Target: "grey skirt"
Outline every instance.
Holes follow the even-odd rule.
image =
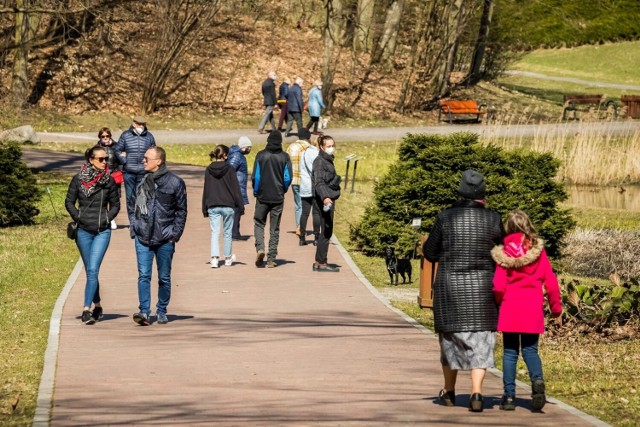
[[[494,349],[496,341],[496,332],[484,331],[479,332],[465,332],[439,333],[439,339],[441,351],[441,364],[448,366],[451,370],[460,370],[483,369],[494,367]]]

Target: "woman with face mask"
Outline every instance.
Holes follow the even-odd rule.
[[[318,144],[320,151],[313,163],[312,174],[312,179],[314,198],[314,202],[321,213],[321,222],[320,233],[316,249],[315,261],[313,265],[313,271],[332,272],[338,272],[340,268],[327,264],[327,257],[330,239],[333,233],[333,227],[335,202],[340,196],[340,176],[337,175],[334,165],[335,141],[331,136],[324,135],[318,138]]]
[[[118,189],[107,165],[108,157],[107,153],[103,147],[96,145],[85,152],[86,163],[82,167],[80,172],[73,177],[69,186],[65,202],[65,208],[77,225],[76,243],[83,261],[86,277],[83,311],[81,317],[83,323],[89,325],[94,323],[102,317],[103,312],[99,290],[99,269],[109,244],[111,235],[110,223],[118,214],[120,207],[120,199]],[[92,302],[94,307],[91,312]]]

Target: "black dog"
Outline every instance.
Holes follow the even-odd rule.
[[[412,266],[409,258],[397,258],[395,254],[395,247],[387,247],[385,251],[385,257],[386,267],[390,277],[390,283],[397,285],[399,280],[399,275],[402,275],[402,285],[406,283],[405,273],[408,277],[408,283],[412,282]]]

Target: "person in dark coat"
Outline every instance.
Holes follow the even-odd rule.
[[[120,207],[120,199],[118,190],[107,165],[108,156],[103,147],[96,145],[85,152],[86,163],[82,167],[80,172],[73,177],[69,185],[64,206],[77,226],[76,243],[83,261],[86,277],[83,308],[81,319],[84,324],[93,324],[102,317],[103,311],[99,289],[99,272],[100,266],[109,245],[111,234],[110,222],[118,214]],[[94,307],[91,312],[92,302]]]
[[[321,214],[320,233],[316,248],[315,261],[313,265],[313,271],[334,272],[338,272],[340,268],[327,264],[327,260],[329,244],[330,239],[333,233],[333,227],[335,206],[335,202],[340,196],[340,178],[337,174],[334,165],[335,142],[331,136],[324,135],[318,138],[319,153],[313,162],[312,173],[312,180],[314,196],[314,202],[318,210]]]
[[[497,329],[498,309],[492,292],[495,264],[490,251],[502,241],[504,232],[499,214],[485,207],[486,186],[482,174],[468,169],[462,175],[459,190],[461,199],[451,207],[439,213],[435,223],[423,247],[424,256],[430,261],[439,263],[433,288],[435,329],[438,333],[441,349],[441,361],[444,377],[444,387],[439,394],[440,401],[447,406],[455,406],[455,387],[458,370],[470,370],[472,383],[470,409],[475,412],[481,412],[483,408],[482,385],[486,369],[494,366],[493,355]]]
[[[232,266],[236,259],[232,251],[232,230],[234,218],[234,210],[244,209],[240,186],[233,167],[227,161],[230,149],[224,145],[219,145],[209,154],[212,162],[205,171],[202,207],[203,215],[209,218],[211,227],[211,255],[210,266],[218,269],[220,254],[219,242],[220,238],[220,222],[222,221],[223,227],[225,266]]]
[[[232,240],[246,240],[250,237],[243,237],[240,232],[240,221],[245,212],[244,205],[249,204],[248,194],[247,193],[248,167],[246,157],[250,152],[252,147],[252,143],[250,139],[244,135],[239,138],[238,144],[230,147],[227,162],[231,165],[235,172],[238,180],[243,200],[243,204],[241,207],[234,210],[234,219],[232,231]]]
[[[263,81],[262,86],[263,103],[265,107],[265,111],[258,126],[258,133],[263,134],[268,132],[264,129],[265,127],[268,120],[271,125],[271,130],[275,130],[276,128],[273,115],[273,111],[277,101],[275,87],[276,73],[273,71],[269,71],[267,78]]]
[[[302,86],[304,81],[301,77],[296,77],[287,97],[288,109],[287,126],[285,132],[285,136],[287,137],[291,136],[291,132],[293,121],[296,120],[297,129],[298,131],[303,128],[302,119],[302,113],[304,109]]]
[[[121,166],[115,151],[116,144],[112,138],[112,134],[110,129],[106,127],[102,127],[98,133],[98,141],[97,145],[101,146],[108,155],[107,166],[111,173],[116,172],[121,170]],[[117,225],[114,218],[111,222],[111,229],[117,229]],[[121,191],[121,184],[117,183],[118,198],[120,197]]]
[[[278,131],[284,131],[283,125],[286,121],[288,114],[288,106],[287,99],[289,92],[289,88],[291,83],[289,79],[285,77],[283,83],[279,87],[279,94],[278,98],[277,103],[280,109],[280,113],[278,125]]]
[[[115,148],[116,155],[119,161],[123,166],[127,213],[129,217],[133,214],[135,203],[136,193],[136,189],[145,175],[145,167],[143,163],[143,158],[148,149],[156,145],[153,135],[148,131],[145,118],[141,116],[134,116],[132,125],[121,134]]]
[[[272,268],[277,266],[276,262],[277,250],[279,239],[279,230],[285,195],[291,183],[293,175],[291,162],[288,154],[282,150],[282,134],[276,130],[269,133],[266,148],[258,153],[255,160],[252,175],[252,183],[255,199],[254,226],[255,244],[257,253],[255,265],[261,267],[265,257],[265,248],[264,239],[266,220],[269,215],[270,229],[269,246],[267,256],[267,267]]]
[[[167,310],[171,294],[171,268],[176,243],[180,240],[185,228],[187,216],[187,194],[185,182],[166,168],[166,153],[163,148],[155,146],[148,149],[143,157],[145,172],[143,179],[137,189],[133,213],[129,216],[131,237],[135,239],[135,245],[138,268],[138,284],[139,312],[133,315],[134,322],[146,326],[150,324],[150,307],[151,297],[150,284],[154,257],[156,259],[158,283],[158,299],[156,307],[157,323],[162,324],[168,323]]]

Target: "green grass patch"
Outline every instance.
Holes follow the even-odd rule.
[[[516,63],[512,65],[511,69],[534,72],[552,76],[567,77],[572,77],[590,81],[598,81],[619,84],[640,85],[640,69],[637,65],[640,54],[640,41],[625,42],[596,45],[588,45],[571,48],[545,49],[536,50],[525,55]]]
[[[51,312],[60,292],[79,257],[74,243],[65,237],[66,224],[69,220],[63,203],[70,177],[44,173],[38,175],[39,186],[45,193],[38,206],[40,213],[34,226],[6,228],[0,229],[0,347],[2,351],[0,355],[0,425],[30,425],[35,411],[37,391],[42,370],[44,352],[46,348]],[[46,190],[47,186],[51,192],[51,200]]]

